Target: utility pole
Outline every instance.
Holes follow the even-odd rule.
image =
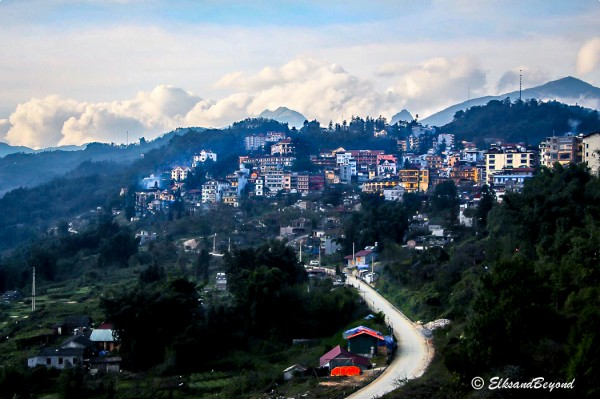
[[[522,71],[520,68],[519,81],[519,101],[521,101],[522,97]]]
[[[36,305],[36,270],[35,265],[32,269],[32,311],[35,311]]]

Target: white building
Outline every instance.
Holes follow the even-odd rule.
[[[186,179],[188,174],[191,170],[189,167],[182,167],[178,166],[171,170],[171,179],[175,181],[182,181]]]
[[[216,163],[217,159],[217,154],[211,151],[207,151],[203,150],[198,154],[194,155],[193,158],[192,167],[196,167],[198,164],[206,162],[209,159]]]
[[[384,197],[386,201],[402,201],[403,199],[403,194],[405,193],[405,189],[401,185],[397,185],[397,186],[387,189],[383,190]]]
[[[600,168],[600,132],[595,132],[583,136],[583,146],[582,153],[583,160],[591,170],[592,174],[598,175]]]

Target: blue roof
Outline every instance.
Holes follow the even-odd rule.
[[[359,326],[348,330],[343,333],[343,337],[344,339],[361,331],[369,331],[378,335],[383,336],[379,331],[367,327],[361,326]]]

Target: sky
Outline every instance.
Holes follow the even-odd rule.
[[[82,144],[93,141],[120,143],[142,137],[152,139],[175,128],[187,126],[222,127],[242,119],[259,115],[264,110],[285,106],[325,125],[355,116],[390,117],[405,108],[423,118],[456,103],[484,95],[497,95],[518,89],[521,70],[524,89],[569,75],[600,87],[600,0],[451,0],[289,1],[167,0],[0,0],[0,142],[37,148]]]

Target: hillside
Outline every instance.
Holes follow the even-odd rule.
[[[149,142],[143,141],[138,144],[122,145],[112,145],[100,143],[91,143],[82,148],[70,147],[63,148],[59,147],[35,151],[25,147],[17,147],[5,146],[9,155],[0,158],[0,198],[9,191],[21,187],[33,187],[43,184],[74,170],[81,164],[88,161],[96,162],[107,161],[125,164],[129,164],[140,158],[142,154],[164,145],[174,136],[182,134],[190,129],[178,129]],[[0,143],[0,152],[4,144]],[[23,151],[14,151],[21,148]],[[193,128],[197,130],[203,130],[200,128]]]
[[[480,144],[480,148],[487,148],[482,144],[486,141],[499,139],[505,142],[517,143],[521,142],[536,146],[546,137],[554,135],[562,135],[566,133],[587,133],[600,130],[600,121],[598,111],[588,109],[578,106],[571,106],[556,102],[539,102],[535,100],[531,100],[524,102],[516,102],[493,100],[482,106],[471,107],[466,111],[458,111],[453,122],[447,124],[440,128],[442,132],[456,134],[458,139],[471,141]]]
[[[523,100],[535,99],[545,101],[549,101],[553,100],[568,104],[575,105],[577,104],[592,108],[597,108],[600,103],[600,89],[576,78],[570,77],[566,77],[558,80],[549,82],[543,85],[522,90],[521,96]],[[441,126],[451,122],[456,112],[467,109],[470,107],[484,105],[493,100],[503,100],[508,97],[513,101],[519,98],[519,91],[514,91],[496,96],[488,96],[472,99],[449,107],[422,120],[422,124],[433,126]]]

